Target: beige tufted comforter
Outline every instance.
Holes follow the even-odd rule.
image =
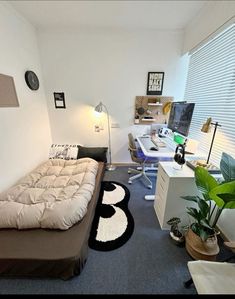
[[[87,207],[93,193],[95,185],[95,181],[98,168],[98,162],[89,158],[83,158],[78,160],[69,160],[55,159],[49,160],[42,164],[15,184],[15,185],[0,194],[0,228],[15,228],[19,229],[38,228],[45,228],[66,230],[83,218],[87,211]]]

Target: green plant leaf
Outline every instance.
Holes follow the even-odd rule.
[[[203,195],[206,200],[208,199],[207,195],[211,190],[219,185],[215,179],[205,168],[197,166],[195,170],[195,176],[196,184],[199,190],[200,191],[201,191]]]
[[[204,242],[210,235],[205,229],[205,228],[197,223],[192,223],[190,227],[194,233],[200,237]]]
[[[187,207],[187,213],[192,216],[192,217],[198,221],[200,221],[200,215],[198,211],[197,210],[197,209],[191,207]]]
[[[228,182],[234,180],[235,180],[235,159],[231,156],[224,152],[223,151],[221,158],[220,165],[220,169],[224,178],[225,181]]]
[[[200,223],[201,225],[211,230],[213,230],[213,229],[210,225],[207,220],[203,219],[202,219]]]
[[[208,204],[207,204],[205,200],[201,199],[198,200],[198,204],[202,217],[202,218],[206,218],[209,212],[210,208]]]
[[[192,201],[197,203],[198,202],[198,198],[200,197],[196,196],[182,196],[180,197],[186,200],[191,201]]]
[[[210,191],[209,194],[210,198],[215,201],[216,205],[221,208],[227,208],[234,209],[235,207],[235,181],[230,181],[232,182],[225,183],[218,186]],[[225,203],[227,205],[224,207]]]
[[[209,201],[210,201],[210,199],[208,193],[209,192],[201,194],[203,195],[204,200]]]
[[[203,241],[207,241],[206,240],[209,236],[209,235],[204,229],[200,229],[199,234],[200,232],[200,236]]]

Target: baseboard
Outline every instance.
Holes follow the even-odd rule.
[[[112,165],[119,166],[134,166],[138,167],[140,165],[136,163],[128,163],[122,162],[120,163],[112,163]]]

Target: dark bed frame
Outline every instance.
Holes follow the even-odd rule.
[[[103,162],[99,162],[99,166],[96,181],[95,189],[91,200],[89,203],[87,212],[83,219],[66,231],[43,229],[29,229],[25,230],[9,229],[0,229],[0,276],[9,277],[44,277],[59,278],[66,280],[80,274],[86,262],[88,253],[88,241],[100,189],[100,184],[103,178],[105,166]]]

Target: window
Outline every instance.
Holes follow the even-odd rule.
[[[205,152],[205,158],[208,154],[214,127],[212,126],[210,135],[201,132],[202,125],[208,117],[212,117],[213,122],[217,121],[223,126],[218,128],[216,134],[211,154],[210,161],[218,166],[221,158],[221,155],[223,151],[235,157],[235,23],[190,55],[189,67],[185,93],[185,101],[196,103],[190,128],[190,137],[200,141],[199,149]]]

